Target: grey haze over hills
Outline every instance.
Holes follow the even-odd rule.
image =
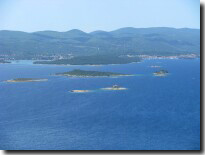
[[[179,29],[163,27],[149,28],[138,28],[126,27],[113,31],[109,32],[103,31],[95,31],[90,33],[86,33],[80,30],[76,29],[71,30],[66,32],[48,31],[41,31],[30,33],[18,31],[10,31],[4,30],[0,31],[0,52],[1,54],[25,56],[33,56],[41,54],[43,55],[60,54],[72,54],[77,56],[94,55],[118,55],[131,54],[138,55],[136,54],[159,55],[167,55],[188,54],[193,53],[200,54],[200,29],[195,29],[183,28]]]

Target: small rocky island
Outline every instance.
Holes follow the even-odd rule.
[[[103,90],[127,90],[127,88],[121,87],[117,85],[113,85],[112,87],[100,88]]]
[[[45,79],[31,78],[15,78],[17,79],[8,80],[4,82],[41,82],[46,81],[49,79]]]
[[[154,72],[153,75],[156,76],[161,76],[159,77],[167,76],[168,75],[168,71],[166,70],[159,70],[161,71]]]
[[[83,93],[92,92],[89,90],[71,90],[68,92],[77,93]]]
[[[93,71],[88,71],[77,69],[75,69],[75,70],[67,72],[61,73],[56,73],[56,75],[63,76],[78,77],[110,77],[125,76],[132,76],[128,74],[115,73],[111,72],[107,72]]]
[[[162,66],[153,65],[149,67],[153,68],[160,68]]]
[[[114,86],[103,88],[99,88],[102,90],[127,90],[127,88],[121,87],[117,85],[112,85]],[[71,90],[68,92],[75,93],[84,93],[91,92],[94,90]]]

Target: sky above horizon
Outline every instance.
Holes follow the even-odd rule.
[[[157,27],[191,28],[200,28],[200,0],[0,0],[0,30],[10,30],[31,32],[47,30],[62,31],[67,31],[73,29],[79,29],[83,31],[88,32],[99,30],[112,31],[124,27],[134,27],[138,28]]]

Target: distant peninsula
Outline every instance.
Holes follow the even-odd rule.
[[[14,79],[5,81],[8,82],[41,82],[46,81],[49,79],[45,79],[31,78],[18,78]]]
[[[100,65],[117,64],[126,64],[134,62],[139,62],[141,60],[140,58],[136,56],[136,57],[119,56],[105,55],[93,55],[91,56],[81,56],[73,57],[69,59],[61,59],[49,61],[35,61],[34,64],[45,64],[62,65]]]
[[[115,73],[111,72],[107,72],[93,71],[89,71],[77,69],[75,69],[75,70],[67,72],[61,73],[56,73],[55,75],[63,76],[78,77],[110,77],[125,76],[132,76],[129,74]]]

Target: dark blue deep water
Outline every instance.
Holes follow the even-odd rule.
[[[0,149],[5,150],[26,150],[30,149],[45,150],[143,150],[196,150],[200,149],[200,59],[192,60],[148,60],[141,63],[137,63],[122,65],[90,66],[59,66],[20,64],[0,64]],[[143,74],[140,76],[124,77],[116,78],[70,78],[59,76],[50,76],[52,74],[71,70],[75,68],[91,70],[108,71],[133,74]],[[48,82],[14,83],[6,83],[1,81],[20,77],[41,78],[48,78]],[[150,68],[149,65],[159,65],[170,72],[169,76],[164,78],[151,76],[153,72],[159,69],[155,68]],[[100,91],[99,88],[111,86],[115,84],[128,88],[128,90],[120,91]],[[68,91],[73,89],[89,89],[97,91],[89,93],[70,93]]]

